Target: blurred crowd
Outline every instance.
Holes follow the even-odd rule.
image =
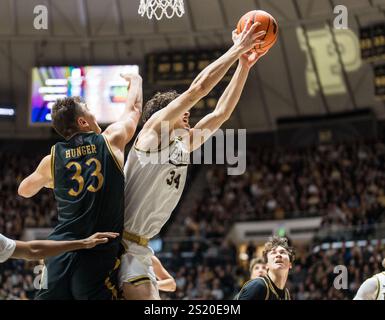
[[[17,195],[17,190],[22,178],[31,173],[40,161],[41,155],[34,153],[31,154],[19,153],[0,152],[0,162],[2,165],[0,168],[0,232],[8,237],[15,239],[20,239],[25,229],[32,227],[51,227],[55,225],[57,220],[57,215],[54,198],[51,191],[44,190],[34,197],[27,199],[22,198]],[[33,280],[36,276],[33,271],[37,263],[18,260],[8,260],[6,263],[0,264],[0,299],[28,299],[33,298],[34,291]]]
[[[261,148],[247,151],[247,172],[239,176],[227,176],[225,166],[210,166],[206,172],[206,186],[200,199],[190,209],[180,213],[177,222],[184,226],[184,233],[189,236],[216,237],[225,235],[232,224],[237,221],[282,219],[317,216],[322,216],[322,226],[324,230],[334,230],[354,226],[366,235],[374,224],[384,221],[385,213],[385,143],[377,141],[372,143],[362,144],[321,145],[317,147],[293,151]]]
[[[34,227],[51,227],[56,224],[57,218],[56,204],[52,192],[47,190],[43,190],[33,197],[28,200],[17,195],[17,190],[21,180],[34,170],[40,161],[41,155],[32,154],[31,155],[0,152],[0,162],[2,165],[0,168],[0,233],[12,238],[20,238],[25,228]]]

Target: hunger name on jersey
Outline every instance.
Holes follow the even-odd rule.
[[[97,149],[95,145],[93,144],[89,144],[91,145],[86,145],[80,146],[76,148],[69,149],[65,151],[65,155],[66,159],[72,158],[76,158],[78,157],[97,153]]]

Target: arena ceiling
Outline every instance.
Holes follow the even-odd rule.
[[[240,17],[249,10],[264,9],[276,17],[280,27],[280,36],[277,43],[252,72],[241,102],[245,105],[229,125],[260,130],[274,129],[276,117],[319,114],[372,107],[380,117],[385,117],[385,108],[383,103],[375,99],[373,89],[373,71],[371,65],[362,61],[360,57],[358,33],[359,27],[375,22],[385,21],[385,0],[184,0],[186,14],[180,18],[149,20],[138,15],[139,0],[0,0],[0,70],[3,75],[0,79],[1,100],[14,101],[18,104],[26,106],[29,87],[29,72],[32,66],[43,65],[143,63],[144,54],[154,52],[187,49],[199,49],[228,46],[231,42],[231,32]],[[49,26],[47,30],[33,29],[34,7],[42,4],[48,6]],[[333,20],[336,16],[332,9],[337,5],[344,5],[348,8],[349,30],[333,30]],[[26,119],[22,116],[17,125],[25,127]]]

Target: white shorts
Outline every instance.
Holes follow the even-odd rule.
[[[127,282],[132,284],[136,286],[141,284],[151,282],[157,289],[157,280],[153,268],[152,261],[152,257],[154,253],[152,249],[148,247],[141,246],[133,242],[129,241],[125,241],[125,244],[127,244],[128,249],[125,254],[121,255],[121,263],[119,273],[119,287],[122,289],[123,283]]]

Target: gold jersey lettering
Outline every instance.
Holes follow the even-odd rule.
[[[91,155],[92,154],[96,154],[97,152],[96,146],[93,144],[89,145],[87,145],[76,147],[78,148],[70,149],[65,151],[65,157],[66,159],[73,158],[77,158],[81,156]]]

